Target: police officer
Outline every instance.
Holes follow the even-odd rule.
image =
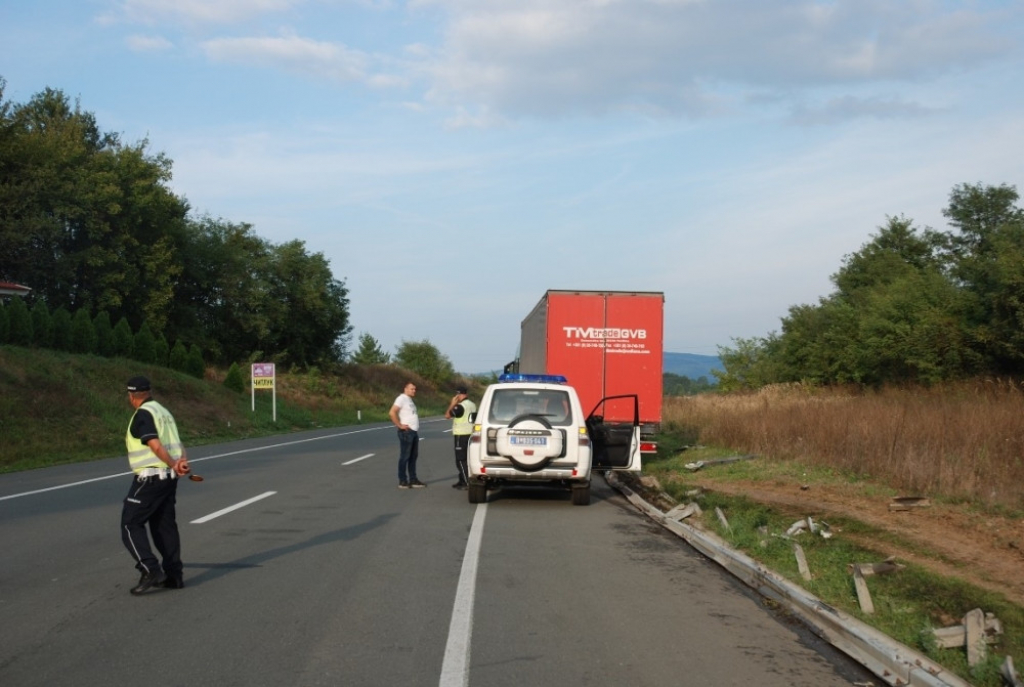
[[[472,433],[477,410],[476,404],[468,399],[466,387],[458,387],[445,413],[445,418],[453,420],[452,431],[454,441],[455,459],[458,472],[458,481],[451,487],[459,489],[466,489],[468,485],[468,467],[467,463],[469,438]]]
[[[151,397],[151,382],[141,375],[130,379],[127,384],[129,400],[135,410],[126,433],[126,445],[133,476],[131,487],[123,503],[121,529],[123,543],[134,559],[141,576],[138,584],[129,591],[134,595],[140,595],[157,586],[178,590],[183,587],[183,565],[180,558],[180,542],[175,510],[177,478],[189,472],[188,460],[173,417],[169,411]],[[162,558],[162,569],[150,546],[149,534]]]

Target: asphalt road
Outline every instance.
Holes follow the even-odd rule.
[[[870,675],[798,625],[786,621],[719,568],[639,514],[601,479],[595,479],[590,507],[572,507],[567,494],[524,489],[492,492],[487,504],[469,505],[465,493],[450,488],[455,472],[448,422],[427,420],[422,424],[419,475],[427,489],[398,490],[395,471],[398,441],[390,424],[325,430],[190,449],[192,468],[207,481],[179,483],[178,512],[187,587],[134,597],[127,592],[139,579],[118,532],[120,505],[131,481],[124,458],[0,476],[0,684],[16,686],[66,684],[81,687],[127,684],[203,686],[320,685],[486,686],[515,685],[756,685],[760,687],[844,685],[872,680]]]

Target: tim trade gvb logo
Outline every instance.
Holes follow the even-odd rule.
[[[647,338],[647,329],[611,328],[581,327],[564,326],[562,327],[567,339],[590,341],[607,340],[643,340]]]

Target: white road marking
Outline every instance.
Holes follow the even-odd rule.
[[[351,460],[341,464],[344,466],[350,465],[374,456],[375,454],[371,453]]]
[[[265,446],[239,450],[197,458],[189,458],[190,464],[213,459],[254,452],[326,439],[346,436],[371,431],[379,431],[388,427],[376,427],[357,430],[274,444]],[[0,497],[0,501],[83,485],[99,481],[132,475],[132,471],[128,471],[56,486],[26,492],[18,493]]]
[[[191,524],[201,524],[261,500],[277,493],[276,491],[269,491],[262,494],[220,510],[198,519],[191,521]]]
[[[466,687],[469,683],[470,650],[471,646],[473,612],[479,555],[487,504],[483,503],[477,506],[467,543],[456,594],[440,678],[439,687]]]

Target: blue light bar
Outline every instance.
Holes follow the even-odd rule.
[[[539,383],[562,384],[567,384],[567,378],[562,375],[529,374],[515,373],[506,373],[499,376],[498,381],[502,383],[515,382]]]

